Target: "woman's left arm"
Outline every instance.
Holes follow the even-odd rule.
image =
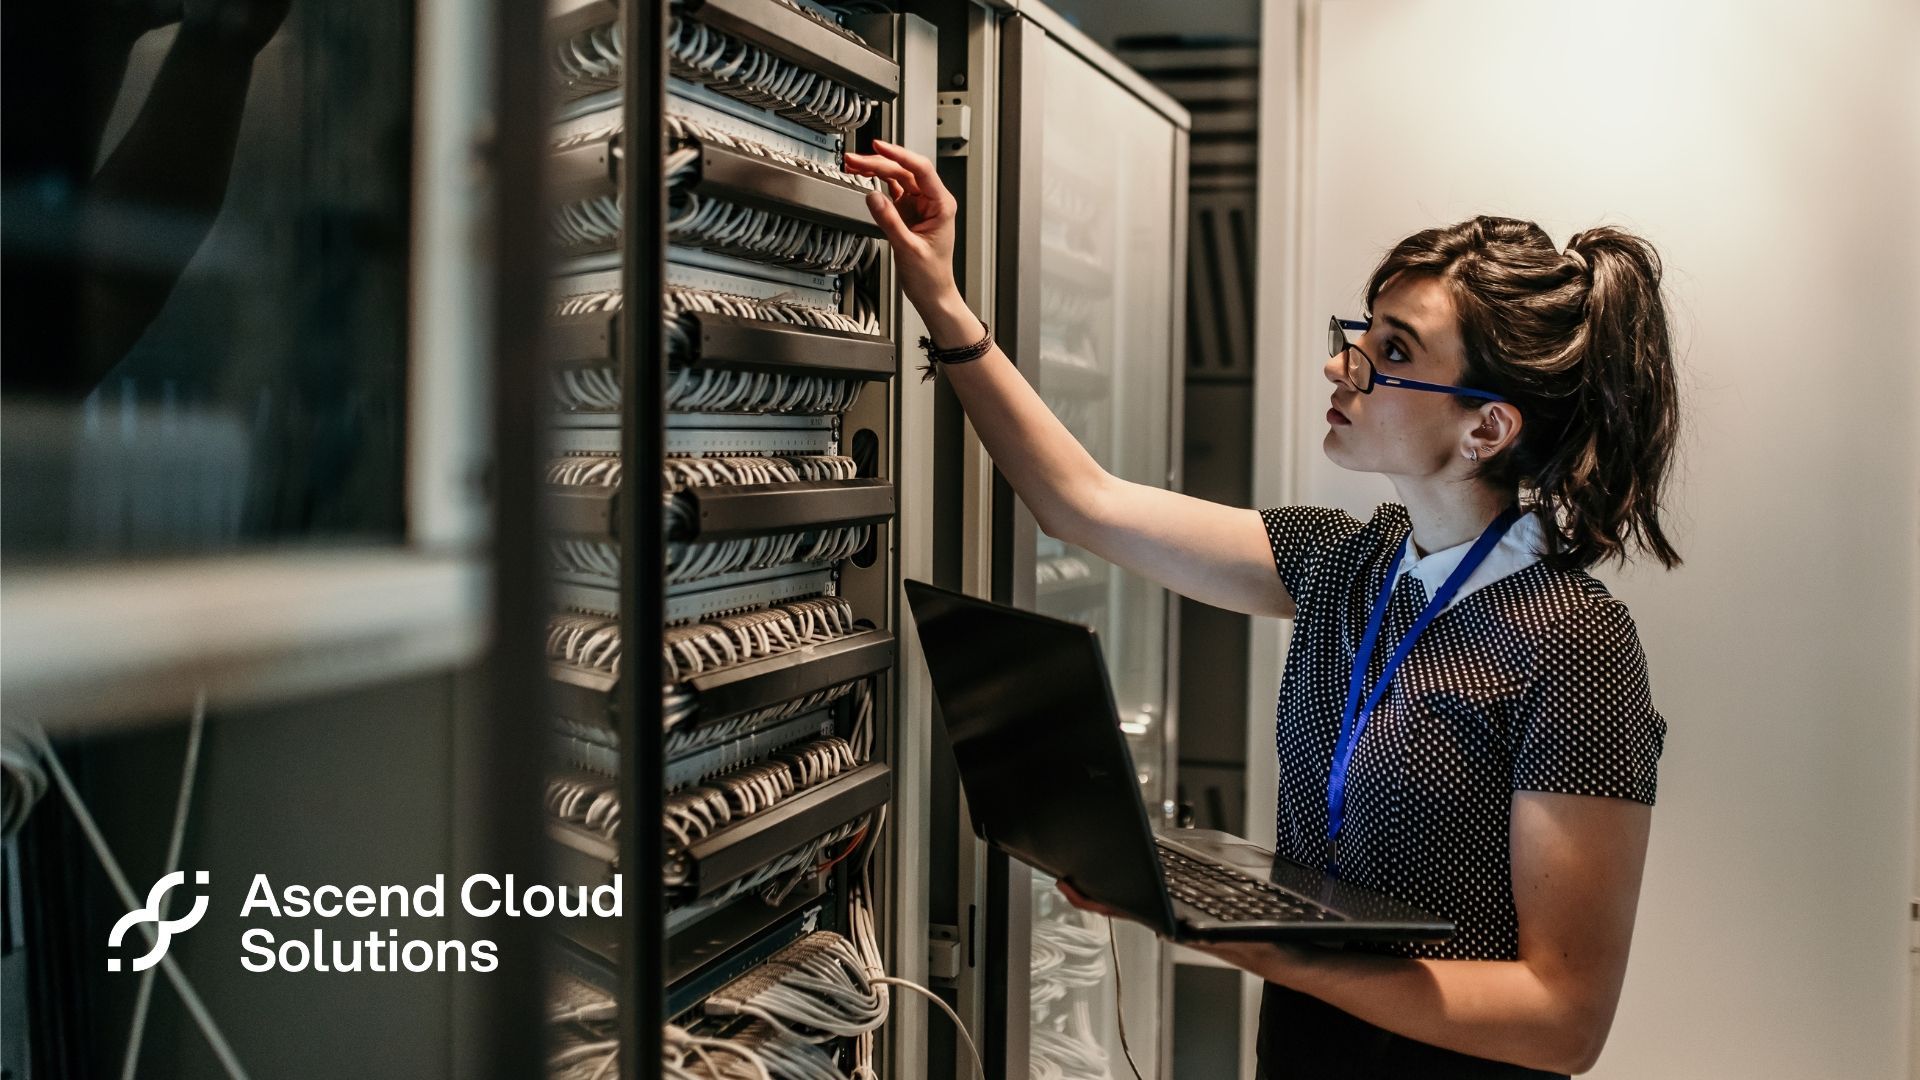
[[[1625,799],[1522,791],[1513,796],[1510,834],[1512,887],[1518,918],[1518,961],[1409,960],[1324,949],[1251,944],[1201,946],[1204,950],[1275,983],[1306,993],[1382,1028],[1410,1038],[1468,1054],[1556,1072],[1580,1073],[1593,1067],[1610,1029],[1623,982],[1650,829],[1651,806]]]

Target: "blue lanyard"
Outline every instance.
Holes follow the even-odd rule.
[[[1394,582],[1392,568],[1373,605],[1367,628],[1351,669],[1346,704],[1336,744],[1328,784],[1328,838],[1335,853],[1344,815],[1345,789],[1348,768],[1362,732],[1397,671],[1426,627],[1448,604],[1463,583],[1484,560],[1521,514],[1518,506],[1510,506],[1491,522],[1406,632],[1382,671],[1381,677],[1361,708],[1361,697],[1366,671],[1378,638]],[[1337,856],[1330,856],[1329,870],[1334,870]]]

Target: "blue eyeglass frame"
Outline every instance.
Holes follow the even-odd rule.
[[[1349,320],[1335,316],[1330,318],[1329,331],[1330,357],[1338,356],[1350,349],[1355,352],[1365,361],[1369,375],[1368,386],[1360,388],[1349,376],[1347,382],[1360,393],[1370,394],[1375,386],[1379,385],[1466,397],[1493,402],[1508,403],[1508,399],[1495,393],[1464,387],[1435,384],[1383,374],[1370,356],[1356,343],[1346,339],[1346,330],[1364,331],[1370,328],[1371,320]],[[1336,338],[1341,344],[1340,348],[1332,348]]]

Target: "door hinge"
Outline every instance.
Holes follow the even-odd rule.
[[[951,92],[938,95],[936,111],[936,137],[939,156],[956,157],[967,156],[971,135],[972,115],[969,92]]]
[[[962,953],[958,926],[934,925],[929,928],[928,953],[928,975],[931,980],[950,981],[958,978],[961,970]]]

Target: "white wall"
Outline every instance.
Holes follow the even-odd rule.
[[[1306,0],[1304,207],[1297,318],[1262,375],[1293,365],[1282,414],[1293,472],[1261,486],[1364,513],[1391,493],[1382,480],[1338,472],[1319,453],[1327,388],[1318,375],[1325,313],[1356,313],[1367,270],[1403,234],[1486,211],[1538,220],[1557,239],[1603,221],[1642,231],[1663,253],[1681,348],[1688,430],[1669,512],[1686,567],[1600,572],[1636,615],[1670,729],[1633,959],[1613,1036],[1595,1077],[1891,1077],[1908,1074],[1909,974],[1906,902],[1913,880],[1915,737],[1920,718],[1920,502],[1920,85],[1910,58],[1920,49],[1920,5],[1908,0],[1809,3],[1478,0]]]

